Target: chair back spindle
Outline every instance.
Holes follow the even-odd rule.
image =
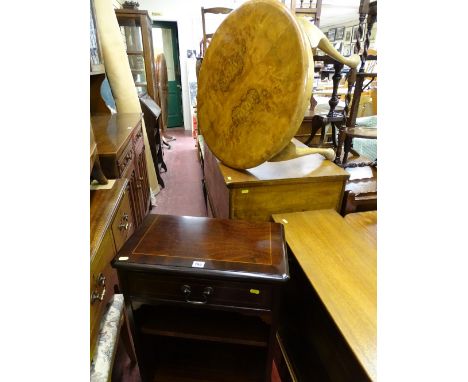
[[[335,109],[339,102],[338,91],[339,83],[342,77],[342,76],[341,72],[344,66],[343,64],[337,61],[334,61],[334,74],[332,78],[333,82],[333,86],[332,95],[329,101],[329,105],[330,107],[329,112],[326,117],[331,117],[335,116]]]

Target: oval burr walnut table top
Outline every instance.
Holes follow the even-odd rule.
[[[281,2],[270,0],[252,0],[242,5],[227,16],[214,35],[205,56],[199,73],[198,104],[198,117],[201,130],[205,140],[216,157],[229,167],[240,169],[252,168],[270,159],[283,149],[293,137],[302,121],[309,102],[312,91],[314,65],[310,44],[295,18]]]

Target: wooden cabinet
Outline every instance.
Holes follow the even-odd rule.
[[[277,325],[281,290],[289,277],[283,227],[277,223],[236,221],[232,220],[150,214],[114,259],[113,266],[117,269],[134,338],[140,372],[143,381],[163,380],[168,381],[196,380],[203,381],[271,381],[273,347]]]
[[[116,179],[110,189],[95,190],[90,193],[90,306],[90,344],[91,358],[93,357],[100,321],[107,305],[115,291],[119,289],[116,271],[110,265],[111,261],[117,252],[134,232],[134,223],[130,208],[130,192],[128,179]]]
[[[232,169],[222,164],[211,152],[205,142],[205,147],[203,151],[203,165],[204,179],[209,213],[214,217],[248,220],[253,221],[271,221],[271,215],[276,213],[295,212],[322,209],[333,209],[340,212],[345,187],[349,174],[341,168],[317,154],[280,162],[266,162],[254,168],[242,171]],[[292,140],[298,146],[305,146],[296,140]]]
[[[137,91],[139,95],[146,93],[150,95],[152,99],[159,103],[159,99],[157,94],[154,65],[154,58],[152,36],[152,21],[147,11],[143,10],[125,9],[116,9],[115,12],[122,34],[125,44],[131,71]]]
[[[98,115],[91,118],[94,133],[98,149],[101,166],[106,177],[111,179],[122,178],[127,178],[129,181],[129,196],[133,219],[136,228],[139,225],[149,210],[150,204],[150,193],[144,146],[142,126],[142,115],[139,113],[119,113],[111,115]]]

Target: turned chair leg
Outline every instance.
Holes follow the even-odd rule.
[[[336,137],[337,133],[336,124],[332,122],[331,124],[332,128],[332,143],[333,147],[335,150],[336,152],[337,145],[337,141]]]
[[[335,163],[337,164],[341,164],[341,155],[342,149],[346,136],[346,134],[344,130],[345,127],[344,127],[340,125],[338,127],[338,142],[336,148],[336,156]]]

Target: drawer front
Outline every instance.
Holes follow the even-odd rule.
[[[133,162],[135,156],[135,152],[132,145],[132,144],[131,140],[126,148],[117,160],[117,165],[119,173],[119,176],[122,177],[122,175]]]
[[[241,282],[226,281],[188,277],[175,277],[157,274],[151,274],[143,272],[128,272],[126,286],[127,292],[134,298],[149,298],[153,299],[177,302],[184,302],[191,305],[203,305],[214,306],[235,307],[259,309],[271,310],[273,298],[273,287],[269,285],[256,284],[249,281]]]
[[[142,126],[140,125],[135,129],[133,137],[134,145],[136,152],[138,152],[141,150],[144,145],[144,140]]]
[[[296,212],[323,209],[333,209],[340,211],[346,178],[342,180],[305,183],[299,183],[276,185],[269,185],[254,187],[236,188],[231,190],[230,209],[230,218],[237,219],[255,221],[271,221],[271,215],[281,213]]]
[[[91,264],[90,281],[90,335],[91,357],[95,345],[97,336],[99,329],[99,325],[102,315],[107,304],[114,293],[111,285],[115,278],[115,270],[110,266],[110,262],[115,254],[114,244],[110,230],[108,230],[105,235],[98,251]]]
[[[112,234],[113,234],[116,251],[119,251],[123,245],[133,233],[135,228],[132,211],[130,205],[129,196],[129,192],[127,189],[124,194],[111,226]]]

